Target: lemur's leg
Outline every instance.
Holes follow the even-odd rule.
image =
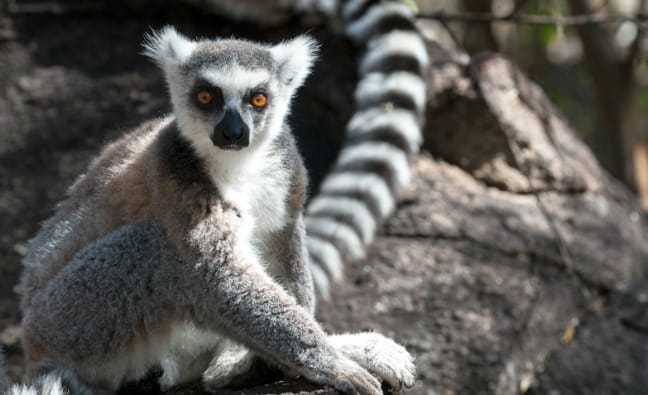
[[[183,293],[182,286],[186,283],[179,268],[185,264],[168,244],[165,233],[160,228],[151,224],[138,224],[119,229],[86,247],[41,291],[35,296],[32,308],[26,311],[23,322],[25,345],[28,357],[33,364],[53,363],[74,371],[83,379],[106,389],[115,390],[125,382],[138,380],[146,376],[150,369],[157,365],[165,369],[161,382],[166,386],[200,376],[208,364],[219,341],[219,336],[195,329],[195,337],[202,336],[200,344],[182,343],[182,337],[173,335],[188,321],[192,302]],[[191,366],[202,360],[202,366]],[[193,371],[194,377],[186,376]],[[205,358],[199,356],[209,352]]]
[[[206,391],[210,392],[225,387],[232,388],[247,387],[275,381],[283,377],[283,373],[279,369],[271,367],[260,357],[241,344],[228,340],[224,345],[223,349],[218,352],[202,375],[203,384]]]

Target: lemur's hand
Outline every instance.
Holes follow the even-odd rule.
[[[253,369],[254,355],[242,346],[230,346],[224,350],[215,360],[211,362],[209,367],[203,374],[203,386],[208,391],[214,391],[232,384],[239,377],[243,376]]]
[[[365,332],[366,333],[348,334],[330,336],[329,340],[336,350],[356,362],[376,376],[390,385],[394,389],[399,390],[403,387],[409,388],[414,384],[415,376],[415,367],[413,358],[404,347],[379,333]]]
[[[336,369],[334,381],[332,384],[336,389],[350,395],[382,395],[381,385],[379,381],[366,370],[357,363],[343,355],[340,355]]]
[[[414,359],[403,346],[388,338],[378,333],[370,332],[328,336],[329,340],[337,352],[342,353],[356,362],[380,379],[386,382],[394,389],[399,390],[404,387],[408,388],[414,385],[414,379],[416,375],[416,366],[414,366]]]

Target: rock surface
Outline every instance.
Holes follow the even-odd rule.
[[[416,355],[419,378],[411,394],[583,392],[638,393],[648,387],[648,252],[646,221],[634,197],[605,173],[538,87],[500,56],[485,55],[471,59],[429,42],[431,60],[425,150],[414,163],[415,178],[393,217],[386,223],[367,260],[349,266],[345,282],[336,287],[332,302],[319,304],[318,315],[327,330],[339,332],[373,329],[395,338]],[[108,13],[52,16],[14,15],[0,18],[0,257],[0,329],[9,328],[0,339],[7,346],[8,372],[15,381],[22,373],[19,343],[14,340],[19,318],[14,288],[26,242],[68,186],[103,144],[125,130],[168,109],[162,77],[138,52],[143,32],[170,22],[188,34],[236,36],[276,41],[307,29],[297,24],[268,29],[233,23],[180,6],[156,9],[115,9]],[[323,43],[321,60],[296,102],[293,121],[315,185],[332,161],[351,110],[355,73],[355,54],[350,44],[318,27],[312,31]],[[227,393],[265,394],[298,393],[328,394],[333,392],[301,381]],[[195,385],[172,391],[177,394],[201,393]]]

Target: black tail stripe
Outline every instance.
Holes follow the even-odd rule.
[[[306,226],[307,230],[307,234],[311,237],[317,238],[328,242],[332,244],[337,250],[341,254],[342,260],[348,262],[351,256],[351,252],[349,251],[347,242],[336,234],[332,235],[324,232],[320,229],[316,227],[312,227]]]
[[[362,98],[363,102],[358,104],[358,112],[374,106],[382,107],[390,105],[396,108],[400,108],[417,113],[417,106],[413,98],[409,95],[403,92],[391,91],[378,96],[369,98]]]
[[[359,172],[367,172],[375,174],[386,181],[389,187],[391,194],[394,195],[397,193],[398,189],[397,175],[393,167],[383,161],[376,159],[356,159],[342,165],[337,166],[333,168],[332,173]]]
[[[363,241],[364,239],[362,231],[360,227],[353,219],[353,218],[338,212],[332,210],[322,209],[315,212],[309,212],[308,217],[314,219],[332,219],[336,221],[346,225],[353,230],[354,233],[358,236],[359,240]]]
[[[393,73],[391,72],[406,71],[421,76],[423,73],[423,65],[420,64],[419,60],[412,56],[413,55],[396,53],[394,54],[388,55],[371,65],[367,67],[367,69],[362,71],[368,73],[372,72]]]
[[[407,153],[408,157],[414,153],[411,148],[411,144],[401,132],[389,126],[382,126],[363,133],[350,133],[344,146],[353,146],[369,142],[385,142]]]
[[[321,190],[318,195],[328,197],[340,197],[352,199],[356,200],[361,203],[365,205],[371,214],[373,218],[381,219],[381,211],[378,205],[371,196],[370,194],[362,192],[346,190],[344,191],[325,191]]]
[[[358,7],[350,14],[346,16],[346,24],[350,24],[361,18],[369,9],[380,2],[380,0],[364,0],[362,5]]]
[[[330,278],[334,277],[334,273],[332,273],[320,258],[318,255],[309,250],[309,254],[310,262],[311,265],[315,265],[322,269],[327,275]],[[308,237],[312,236],[309,233]],[[315,239],[319,239],[321,238],[317,238]]]
[[[387,34],[395,30],[406,31],[419,31],[412,20],[405,18],[399,14],[388,14],[376,21],[376,23],[371,26],[364,36],[367,37],[376,37],[383,34]]]

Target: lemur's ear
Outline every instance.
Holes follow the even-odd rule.
[[[278,76],[283,85],[292,90],[294,90],[301,86],[308,75],[316,58],[318,50],[318,43],[311,37],[307,35],[301,35],[291,40],[280,43],[270,48],[272,55],[278,66]]]
[[[143,45],[144,49],[143,53],[154,61],[163,68],[181,63],[189,58],[196,45],[195,41],[189,39],[176,31],[174,27],[170,26],[166,26],[158,31],[146,34]]]

